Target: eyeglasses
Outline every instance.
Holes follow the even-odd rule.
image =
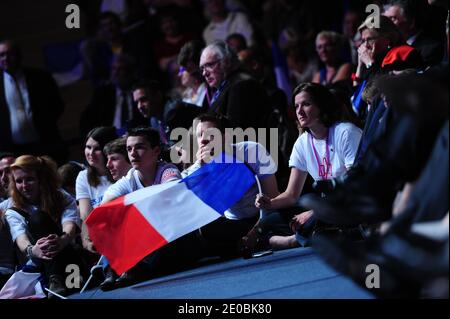
[[[222,60],[220,59],[218,59],[218,60],[206,63],[203,65],[199,67],[202,73],[206,71],[211,72],[215,66],[216,65]]]
[[[377,36],[375,37],[369,37],[365,39],[361,39],[361,44],[368,43],[366,44],[372,45],[376,42],[375,41],[379,39],[381,37]]]

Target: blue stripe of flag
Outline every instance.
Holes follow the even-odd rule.
[[[253,172],[245,164],[225,155],[226,161],[215,161],[203,166],[187,177],[182,180],[191,191],[206,204],[222,215],[228,209],[235,205],[249,189],[254,184],[255,180]]]

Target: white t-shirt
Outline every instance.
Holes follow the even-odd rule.
[[[9,225],[12,239],[14,242],[18,236],[28,233],[28,227],[25,218],[21,215],[15,211],[8,208],[15,207],[11,197],[7,201],[7,208],[5,216]],[[70,221],[75,223],[79,228],[81,224],[79,213],[77,209],[77,205],[75,199],[65,191],[61,189],[59,190],[63,195],[64,209],[61,216],[61,226],[66,222]],[[31,215],[39,211],[40,210],[39,206],[31,205],[24,210]]]
[[[347,123],[338,123],[329,128],[329,134],[328,148],[329,152],[329,161],[331,164],[331,176],[329,173],[326,178],[322,178],[319,174],[319,168],[318,159],[322,165],[327,157],[327,145],[326,140],[318,140],[314,138],[308,132],[304,132],[297,140],[294,145],[289,162],[289,166],[309,173],[315,181],[325,179],[330,179],[344,174],[353,164],[357,151],[362,132],[359,128],[352,124]],[[314,151],[314,147],[317,153],[317,157]]]
[[[10,206],[9,202],[9,198],[1,202],[0,203],[0,216],[2,216],[2,212],[5,213],[7,209],[8,208],[10,207],[9,204]]]
[[[260,180],[262,180],[276,173],[277,169],[277,165],[264,147],[260,144],[253,142],[241,142],[243,143],[232,144],[232,148],[236,157],[239,161],[248,163],[257,175]],[[236,220],[244,219],[254,217],[259,213],[259,209],[255,207],[254,203],[256,195],[259,193],[255,180],[255,183],[233,207],[225,211],[224,215],[227,219]],[[188,176],[201,167],[201,166],[198,162],[182,172],[182,176],[184,177]]]
[[[204,100],[206,96],[207,90],[205,83],[202,83],[197,90],[196,95],[194,95],[194,92],[192,88],[188,88],[184,91],[183,96],[183,102],[189,103],[195,105],[202,108]]]
[[[94,208],[98,206],[102,202],[103,196],[105,192],[112,183],[110,182],[106,176],[102,176],[98,179],[100,179],[100,184],[96,187],[91,186],[88,181],[87,170],[82,170],[78,175],[76,181],[76,200],[85,199],[89,199],[92,207]]]
[[[118,198],[125,195],[145,187],[142,183],[139,178],[139,172],[133,168],[129,170],[126,176],[123,177],[115,183],[109,187],[105,193],[104,197],[111,198]],[[174,180],[181,179],[181,175],[178,169],[172,166],[168,166],[165,170],[164,166],[168,165],[160,162],[158,166],[157,170],[155,174],[155,181],[153,185],[166,183]],[[162,167],[163,171],[159,172]],[[158,181],[156,179],[160,176]]]
[[[225,41],[228,36],[234,33],[242,34],[245,38],[248,46],[251,46],[253,43],[253,28],[251,24],[250,24],[246,15],[240,12],[230,12],[227,17],[224,21],[220,23],[210,22],[206,27],[203,32],[203,37],[206,44],[208,45],[214,42],[214,41],[221,40]]]

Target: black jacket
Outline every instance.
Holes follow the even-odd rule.
[[[33,116],[33,122],[39,136],[38,144],[52,144],[61,142],[61,137],[57,126],[57,122],[64,110],[64,104],[57,86],[51,74],[45,71],[32,68],[24,68],[23,71],[29,95],[30,105]],[[4,84],[3,79],[3,71],[0,71],[0,150],[14,151],[14,147],[11,136],[11,127],[9,109],[6,101]]]
[[[211,111],[226,118],[233,129],[239,127],[245,130],[247,128],[267,128],[267,120],[271,110],[268,96],[264,88],[259,82],[243,72],[238,71],[227,77],[227,83],[217,99],[211,106]]]

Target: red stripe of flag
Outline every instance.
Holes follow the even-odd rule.
[[[89,215],[85,222],[88,227],[90,237],[98,251],[107,258],[112,268],[120,275],[131,268],[146,256],[157,249],[168,243],[165,239],[144,217],[134,205],[125,206],[124,201],[125,196],[98,207]]]

